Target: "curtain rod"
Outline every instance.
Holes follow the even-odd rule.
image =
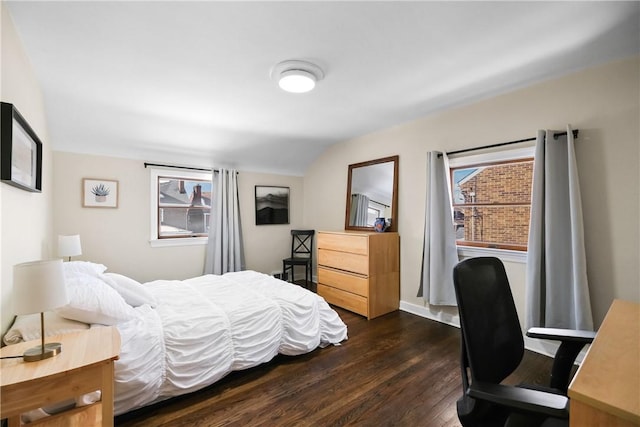
[[[370,202],[373,202],[377,204],[385,207],[387,208],[391,207],[389,205],[382,203],[372,199],[370,199]],[[358,194],[354,193],[351,196],[352,198],[356,196]]]
[[[512,141],[500,143],[471,148],[458,150],[445,153],[449,156],[451,155],[463,153],[473,151],[503,146],[519,143],[533,141],[537,140],[536,136],[531,138],[529,138]],[[558,132],[553,134],[555,140],[560,136],[567,135],[567,132]],[[579,130],[573,130],[573,134],[574,138],[578,138]],[[441,157],[441,153],[437,156]]]
[[[182,166],[172,165],[162,164],[144,162],[144,167],[146,168],[150,166],[161,167],[190,170],[211,172],[216,171],[215,169],[207,168],[202,168],[192,167]]]
[[[183,166],[161,164],[144,162],[144,167],[146,168],[150,166],[161,167],[180,169],[191,170],[209,172],[213,172],[218,173],[220,169],[210,168],[202,168]],[[238,173],[240,172],[236,171],[236,175],[240,174]]]

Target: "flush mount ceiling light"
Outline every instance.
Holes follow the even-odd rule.
[[[312,90],[317,82],[323,79],[324,73],[321,68],[314,64],[306,61],[296,60],[287,60],[278,64],[272,69],[271,76],[273,80],[277,81],[280,88],[288,92],[297,93],[304,93]]]

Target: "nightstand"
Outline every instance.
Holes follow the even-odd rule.
[[[97,327],[79,332],[55,336],[47,337],[46,342],[62,342],[62,352],[55,357],[35,362],[24,362],[21,358],[1,360],[0,369],[0,417],[9,419],[9,427],[19,426],[21,413],[69,399],[98,390],[102,392],[101,401],[91,405],[75,408],[32,423],[31,426],[114,426],[114,361],[118,359],[120,350],[120,335],[115,327]],[[0,357],[22,355],[26,349],[41,344],[39,340],[8,346],[0,349]]]

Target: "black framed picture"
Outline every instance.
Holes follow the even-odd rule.
[[[6,183],[31,192],[41,192],[42,186],[42,143],[27,122],[12,104],[2,102],[0,106],[0,123],[1,127],[0,136],[0,179]]]
[[[271,186],[261,186],[255,185],[255,207],[256,225],[281,224],[289,224],[289,187]]]

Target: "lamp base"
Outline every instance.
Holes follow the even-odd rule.
[[[57,355],[61,352],[61,343],[48,343],[44,345],[44,352],[42,346],[37,346],[29,349],[23,354],[23,358],[25,362],[30,362],[37,361],[45,359],[50,358]]]

